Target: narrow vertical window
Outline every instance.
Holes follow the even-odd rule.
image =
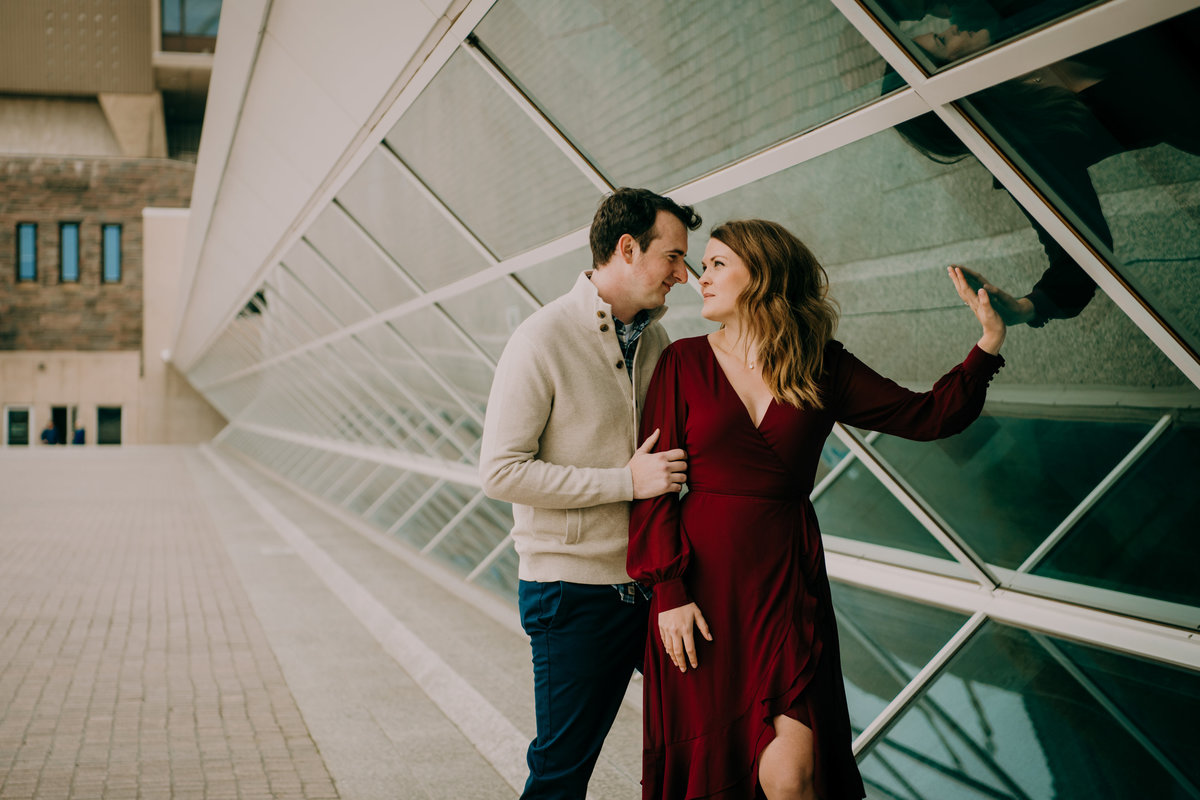
[[[17,264],[17,281],[35,281],[37,277],[37,226],[33,223],[18,223],[17,247],[18,251]]]
[[[108,283],[120,282],[122,276],[121,251],[121,224],[106,224],[102,226],[103,254],[103,282]]]
[[[65,222],[60,224],[60,282],[79,282],[79,233],[80,227],[78,223]]]

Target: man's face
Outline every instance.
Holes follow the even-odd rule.
[[[675,284],[687,282],[688,272],[684,259],[687,251],[687,231],[682,222],[670,212],[658,211],[654,228],[655,235],[644,252],[634,239],[631,245],[632,257],[627,274],[627,285],[630,301],[640,309],[653,309],[664,305],[667,294]]]

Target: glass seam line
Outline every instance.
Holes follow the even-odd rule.
[[[1005,786],[1012,797],[1022,800],[1031,800],[1028,795],[995,760],[992,755],[974,741],[940,703],[929,695],[928,688],[938,675],[929,675],[904,707],[896,712],[895,722],[919,702],[935,717],[951,730],[996,779]],[[903,673],[895,667],[894,660],[888,652],[876,645],[854,621],[843,617],[838,623],[840,628],[844,621],[848,630],[897,682],[905,686],[908,682]],[[958,646],[947,656],[946,663],[965,647],[973,632],[958,641]],[[882,734],[876,734],[873,741],[879,743]],[[963,625],[971,623],[969,618]]]
[[[318,350],[311,350],[306,353],[315,363],[320,373],[324,375],[332,388],[336,390],[376,428],[396,447],[402,447],[401,441],[395,438],[391,431],[380,423],[358,399],[345,390],[335,378],[334,373],[327,368],[317,356]],[[390,407],[378,398],[374,394],[361,380],[358,374],[341,363],[335,352],[329,350],[334,362],[339,364],[360,388],[365,389],[368,395],[386,410]],[[282,303],[292,311],[293,316],[315,334],[315,329],[304,319],[290,302],[282,294],[277,286],[272,286],[275,290],[276,300]],[[281,262],[278,270],[285,272],[294,278],[294,274]],[[306,292],[311,292],[302,282],[296,279],[299,286]],[[318,303],[316,307],[326,313],[325,309]],[[337,410],[336,401],[333,410]]]
[[[1150,448],[1166,431],[1171,426],[1172,418],[1169,414],[1163,416],[1123,458],[1109,472],[1026,559],[1016,570],[1017,574],[1030,573],[1049,555],[1052,550],[1093,506],[1097,504],[1135,464],[1142,459]]]
[[[466,398],[461,396],[455,386],[447,381],[390,325],[385,322],[380,326],[386,329],[425,370],[435,382],[455,400],[469,416],[473,416]],[[442,430],[443,426],[431,409],[405,386],[403,382],[393,379],[390,372],[371,352],[369,347],[357,337],[358,330],[346,337],[355,342],[358,347],[373,365],[403,394],[410,399],[427,418],[433,420],[436,427]],[[320,260],[329,265],[334,275],[365,309],[372,309],[371,305],[358,289],[342,275],[320,249],[305,236],[300,239]],[[452,435],[452,427],[444,426],[443,434],[458,446],[458,438]],[[339,209],[348,216],[353,225],[358,226],[358,220],[339,204]],[[380,246],[364,231],[365,238],[375,247]],[[468,449],[463,445],[458,448],[465,453]],[[351,326],[343,326],[343,331]],[[398,270],[399,265],[392,262]]]
[[[389,536],[394,536],[414,517],[421,512],[424,508],[447,484],[446,479],[437,479],[412,503],[406,511],[402,514],[386,529],[385,534]]]
[[[1029,633],[1089,695],[1114,718],[1117,724],[1145,749],[1150,756],[1195,800],[1200,800],[1200,790],[1148,736],[1108,696],[1102,689],[1098,686],[1052,641],[1046,635],[1036,632]]]
[[[883,458],[872,448],[861,443],[856,435],[841,423],[835,423],[834,432],[857,455],[859,459],[886,488],[948,552],[951,556],[963,566],[983,588],[991,590],[998,586],[999,582],[976,553],[932,508],[903,478],[896,474]]]
[[[353,343],[368,359],[372,365],[377,370],[406,397],[416,405],[419,411],[424,414],[427,420],[434,420],[434,426],[442,431],[442,436],[453,443],[464,454],[467,450],[465,444],[458,442],[456,438],[451,436],[451,429],[438,424],[435,415],[431,414],[431,409],[426,408],[424,403],[418,402],[414,394],[399,382],[392,379],[389,371],[376,362],[369,350],[357,337],[352,335],[346,339]],[[316,247],[309,242],[305,237],[300,240],[305,243],[320,260],[329,266],[335,278],[341,280],[345,286],[350,288],[354,297],[367,308],[370,308],[365,299],[354,289],[350,285]],[[325,311],[333,320],[342,325],[326,306],[304,282],[297,278],[297,282],[302,286],[312,301]],[[367,389],[372,398],[395,417],[401,409],[381,399],[371,391],[365,382],[360,381]],[[282,260],[279,266],[286,270],[295,277],[295,276]],[[397,332],[394,337],[400,338]],[[400,418],[405,416],[399,413]],[[409,436],[415,436],[415,428],[414,433]],[[454,394],[450,394],[457,400]],[[432,454],[432,450],[426,450]]]
[[[523,113],[554,145],[600,192],[607,194],[616,188],[570,139],[515,82],[480,41],[473,32],[459,45],[516,105]]]
[[[943,646],[933,657],[904,687],[883,710],[853,741],[852,750],[856,759],[867,755],[877,742],[898,721],[899,715],[914,702],[919,694],[943,669],[952,657],[956,655],[988,618],[984,612],[976,611]]]
[[[857,458],[856,452],[850,450],[813,489],[809,497],[810,502],[815,502],[824,492]],[[867,444],[873,443],[881,434],[877,431],[870,431],[864,440]]]

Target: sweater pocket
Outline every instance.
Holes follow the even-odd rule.
[[[549,509],[533,507],[533,527],[536,535],[555,539],[566,544],[574,544],[578,542],[581,536],[582,522],[582,509]]]

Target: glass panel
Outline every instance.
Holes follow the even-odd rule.
[[[500,259],[589,225],[602,195],[475,62],[470,54],[458,50],[386,137],[388,142],[420,178]]]
[[[534,310],[534,306],[505,277],[469,292],[448,299],[439,303],[453,319],[494,359],[499,358],[508,339],[519,324]]]
[[[369,519],[384,530],[390,530],[398,520],[405,516],[412,506],[425,495],[430,488],[439,483],[437,479],[414,473],[385,494],[385,498],[370,515]]]
[[[517,601],[519,558],[511,543],[500,556],[476,576],[474,582],[499,594],[504,598],[515,605]]]
[[[1054,63],[971,96],[969,107],[1004,149],[1059,210],[1194,349],[1200,352],[1200,290],[1194,280],[1200,261],[1200,104],[1179,99],[1200,97],[1200,11],[1195,11]],[[1038,281],[996,284],[1018,296],[1029,291],[1037,314],[1052,319],[1079,315],[1079,324],[1090,320],[1094,283],[1055,242],[1046,243],[1048,265]]]
[[[339,326],[331,317],[330,313],[315,301],[311,293],[286,270],[278,269],[274,272],[270,286],[276,291],[276,299],[282,311],[281,318],[290,317],[286,326],[295,344],[301,344],[310,340],[339,330]],[[282,349],[290,349],[289,345]]]
[[[163,33],[178,34],[182,32],[182,6],[183,0],[162,0],[162,29]]]
[[[968,619],[966,615],[916,603],[838,582],[831,582],[834,604],[837,613],[842,669],[845,680],[852,728],[858,733],[871,723],[896,696],[941,649]]]
[[[374,462],[351,459],[351,461],[332,484],[323,492],[323,496],[334,502],[341,502],[354,491],[375,472],[379,465]]]
[[[31,281],[36,280],[37,272],[37,225],[30,223],[22,223],[17,225],[18,235],[18,265],[17,280],[22,281]]]
[[[65,282],[79,282],[79,223],[63,223],[60,227],[60,281]]]
[[[647,186],[661,192],[879,97],[883,61],[828,0],[770,0],[753,3],[703,0],[682,6],[624,0],[594,0],[584,3],[561,0],[502,0],[475,29],[486,48],[615,185]]]
[[[960,435],[928,444],[882,435],[873,445],[885,459],[986,562],[1015,570],[1137,443],[1150,428],[1150,423],[1088,421],[984,416]],[[981,518],[989,521],[986,525],[977,524]]]
[[[580,273],[591,268],[592,262],[590,248],[584,247],[517,272],[515,276],[543,305],[568,292],[574,285]]]
[[[481,563],[510,532],[512,523],[503,526],[496,516],[477,506],[472,512],[458,522],[448,534],[430,553],[464,575],[468,573]]]
[[[370,307],[348,288],[330,268],[305,241],[300,240],[282,260],[282,267],[293,274],[308,290],[309,299],[322,307],[339,322],[344,325],[359,321],[371,313]]]
[[[425,406],[449,420],[457,420],[466,413],[462,407],[434,377],[390,325],[385,324],[362,331],[356,335],[377,359],[383,363],[385,369],[414,394]]]
[[[1074,799],[1140,797],[1182,798],[1188,795],[1152,753],[1100,704],[1092,693],[1028,632],[991,623],[974,636],[929,689],[903,716],[860,765],[874,797],[957,798],[1013,797]],[[1200,678],[1179,669],[1173,685],[1163,687],[1160,696],[1174,697],[1173,721],[1146,715],[1142,723],[1165,722],[1162,728],[1145,730],[1151,742],[1168,739],[1194,715],[1179,712],[1195,699]],[[1132,681],[1125,675],[1111,673],[1104,678],[1113,682],[1126,698],[1136,697],[1145,681]],[[1097,663],[1126,660],[1125,673],[1140,660],[1101,653]],[[1193,732],[1184,738],[1196,740]]]
[[[103,281],[107,283],[120,282],[122,275],[121,226],[116,224],[107,224],[102,226],[103,236]]]
[[[418,350],[428,363],[461,391],[481,411],[485,407],[494,369],[480,355],[469,347],[436,308],[427,307],[402,317],[393,323],[406,340]]]
[[[330,205],[311,225],[304,238],[315,251],[335,266],[340,276],[354,287],[356,296],[376,310],[391,308],[413,298],[416,293],[408,280],[371,242],[367,235],[351,221],[347,214],[335,205]],[[400,219],[410,212],[406,209],[405,215],[396,214],[395,225],[400,224]]]
[[[221,0],[184,0],[184,10],[185,14],[184,27],[184,33],[190,35],[217,37],[219,19],[221,8]]]
[[[416,187],[409,178],[402,175],[393,155],[380,148],[373,152],[337,197],[349,213],[418,284],[427,289],[439,287],[477,272],[491,265]],[[357,254],[363,246],[351,243],[352,247]],[[394,280],[403,283],[398,275]]]
[[[925,529],[861,462],[856,461],[848,466],[813,503],[823,534],[902,550],[945,561],[944,568],[959,572],[963,571],[935,538]],[[830,550],[839,549],[838,545],[830,544]]]
[[[366,485],[358,488],[355,494],[349,497],[344,502],[347,508],[355,514],[363,515],[366,511],[383,498],[384,494],[393,491],[399,481],[405,480],[411,474],[399,469],[389,467],[385,467],[372,476]]]
[[[420,548],[430,542],[478,492],[478,490],[451,484],[444,484],[438,491],[412,513],[396,534],[414,546]]]
[[[1200,494],[1181,488],[1196,485],[1197,455],[1200,451],[1200,427],[1179,424],[1166,433],[1072,530],[1034,574],[1040,575],[1192,606],[1200,606],[1200,583],[1195,565],[1200,564],[1200,537],[1195,536],[1196,520],[1200,518]]]
[[[1086,646],[1065,640],[1043,640],[1044,646],[1057,648],[1128,720],[1136,729],[1145,734],[1167,760],[1184,774],[1194,787],[1200,787],[1200,762],[1194,755],[1200,752],[1200,726],[1196,725],[1193,711],[1200,708],[1200,674],[1174,666]]]
[[[1100,4],[1102,0],[964,0],[865,0],[865,4],[872,9],[883,24],[890,29],[929,72],[977,54],[992,46],[1006,41],[1085,8]]]

